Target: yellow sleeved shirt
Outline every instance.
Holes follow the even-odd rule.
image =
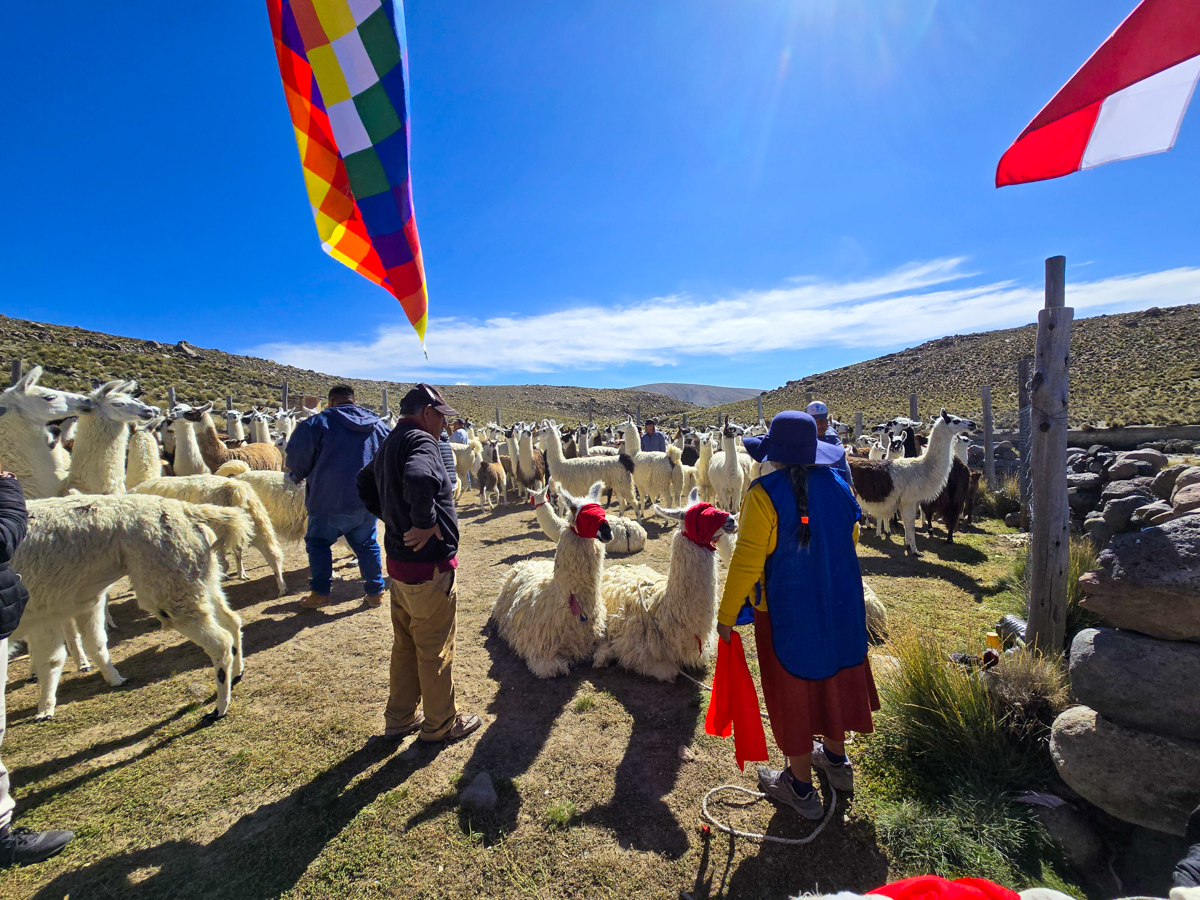
[[[746,598],[755,603],[755,585],[762,580],[766,559],[776,550],[778,518],[770,497],[760,484],[754,483],[745,497],[738,521],[737,543],[730,564],[718,613],[718,624],[733,626]],[[763,583],[755,609],[767,611],[766,587]],[[859,526],[856,522],[854,529],[854,540],[857,545]]]

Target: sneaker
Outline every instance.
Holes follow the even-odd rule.
[[[835,790],[844,793],[853,793],[853,766],[848,757],[845,762],[838,764],[829,759],[823,744],[815,743],[810,759],[813,767],[823,772]]]
[[[481,724],[481,718],[477,715],[463,715],[459,714],[456,718],[449,731],[440,737],[432,738],[421,735],[421,740],[429,742],[448,742],[460,740],[477,730]]]
[[[301,602],[301,607],[305,609],[316,609],[321,608],[327,605],[331,602],[331,595],[322,595],[315,592],[310,592]]]
[[[380,608],[383,602],[383,593],[373,594],[367,593],[364,599],[366,605],[371,608]]]
[[[4,831],[0,838],[0,869],[6,869],[18,865],[33,864],[47,859],[57,854],[73,839],[74,835],[72,831],[58,830],[37,832],[21,827],[15,827]]]
[[[804,818],[813,821],[821,819],[824,813],[822,802],[815,789],[804,796],[798,795],[793,787],[791,778],[786,770],[776,770],[761,765],[758,769],[758,780],[760,788],[771,800],[791,808]]]

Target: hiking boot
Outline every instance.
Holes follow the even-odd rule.
[[[375,736],[377,740],[389,743],[398,743],[408,736],[420,730],[424,724],[425,720],[423,715],[419,715],[411,724],[402,728],[386,728],[383,734]]]
[[[762,765],[758,769],[758,780],[760,788],[771,800],[791,808],[804,818],[813,821],[821,819],[824,813],[823,803],[814,788],[803,796],[798,795],[793,787],[791,778],[787,770],[775,770]]]
[[[0,869],[6,869],[18,865],[26,865],[43,861],[57,854],[73,839],[74,835],[71,831],[59,830],[36,832],[20,826],[0,832]]]
[[[383,593],[373,594],[369,593],[365,595],[364,602],[370,608],[378,608],[382,605],[384,597]]]
[[[421,740],[429,742],[450,742],[459,740],[469,735],[478,729],[482,723],[479,716],[474,714],[466,715],[459,714],[456,718],[449,731],[441,737],[431,738],[421,734]]]
[[[835,790],[844,793],[853,793],[853,769],[852,762],[848,758],[841,764],[834,763],[826,754],[826,750],[823,744],[815,743],[810,759],[813,767],[823,772]]]
[[[322,595],[315,592],[310,592],[301,602],[301,607],[305,609],[316,609],[321,608],[327,605],[331,602],[331,595]]]

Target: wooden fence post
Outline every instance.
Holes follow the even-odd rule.
[[[225,399],[226,405],[226,410],[229,411],[233,409],[233,399],[232,395],[226,395]]]
[[[863,412],[854,412],[854,437],[856,441],[863,435]]]
[[[168,409],[176,407],[176,391],[174,386],[170,386],[167,388],[168,402]]]
[[[909,418],[915,421],[919,421],[918,396],[916,393],[911,393],[909,399]]]
[[[498,427],[502,427],[501,412],[499,405],[495,410],[495,422]]]
[[[812,391],[807,391],[805,395],[805,404],[806,406],[812,402],[814,396]],[[761,412],[760,417],[761,419]]]
[[[642,426],[642,419],[641,406],[639,402],[636,408],[637,420],[637,424],[640,430]]]
[[[589,398],[588,403],[588,407],[589,427],[594,423],[594,402],[593,398]]]
[[[994,447],[994,434],[991,391],[990,385],[984,384],[981,391],[983,415],[984,443],[984,475],[989,490],[994,490],[996,486],[996,477]]]
[[[14,385],[20,380],[23,375],[23,361],[20,359],[13,359],[11,365],[10,382],[10,386]]]
[[[287,380],[283,380],[281,389],[282,399],[282,407],[284,410],[288,409],[289,393],[288,383]]]
[[[758,423],[764,423],[762,396],[761,392],[756,398],[757,404]]]
[[[686,411],[682,415],[682,426],[685,430],[688,426],[688,421]]]
[[[1031,442],[1029,383],[1029,358],[1023,358],[1018,361],[1018,422],[1020,462],[1019,477],[1021,512],[1021,531],[1029,532],[1031,514],[1030,479],[1031,471],[1030,466]]]
[[[1045,260],[1045,308],[1039,312],[1034,374],[1031,382],[1032,496],[1035,500],[1031,525],[1029,569],[1030,605],[1026,642],[1046,654],[1062,654],[1065,633],[1069,556],[1069,515],[1066,467],[1070,349],[1073,309],[1065,307],[1065,257],[1057,256]]]
[[[387,387],[383,387],[381,390],[381,403],[383,416],[387,416],[389,412],[389,392]]]

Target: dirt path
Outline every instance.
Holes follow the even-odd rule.
[[[22,825],[74,828],[79,836],[64,855],[41,866],[0,875],[0,897],[240,898],[296,897],[665,897],[783,897],[806,890],[865,890],[885,881],[888,869],[869,824],[839,812],[816,843],[798,848],[759,845],[700,832],[700,799],[708,788],[727,781],[752,786],[754,772],[738,773],[729,742],[702,735],[706,697],[691,683],[662,684],[617,670],[585,667],[551,682],[536,679],[487,628],[488,611],[505,571],[517,559],[554,556],[528,506],[514,504],[483,516],[476,505],[459,507],[462,521],[457,679],[461,709],[481,713],[485,727],[474,737],[441,750],[407,743],[394,752],[367,741],[380,727],[391,633],[385,612],[366,609],[352,558],[337,559],[333,604],[323,611],[301,611],[307,573],[302,547],[288,550],[290,594],[280,599],[257,555],[250,582],[229,582],[228,597],[243,619],[247,666],[226,720],[204,730],[198,720],[213,704],[213,670],[199,648],[159,629],[126,595],[114,595],[113,661],[130,683],[110,690],[96,674],[77,675],[68,661],[54,721],[35,725],[36,693],[25,658],[11,663],[4,759],[12,775]],[[980,574],[998,541],[979,531],[953,549],[937,544],[919,565],[905,561],[899,543],[863,548],[864,570],[884,600],[966,632],[988,617],[978,604],[990,574]],[[802,837],[812,826],[759,803],[729,813],[742,828]],[[470,817],[458,811],[457,793],[481,770],[496,778],[501,802],[491,815]],[[666,572],[669,533],[650,519],[648,548],[634,560]]]

